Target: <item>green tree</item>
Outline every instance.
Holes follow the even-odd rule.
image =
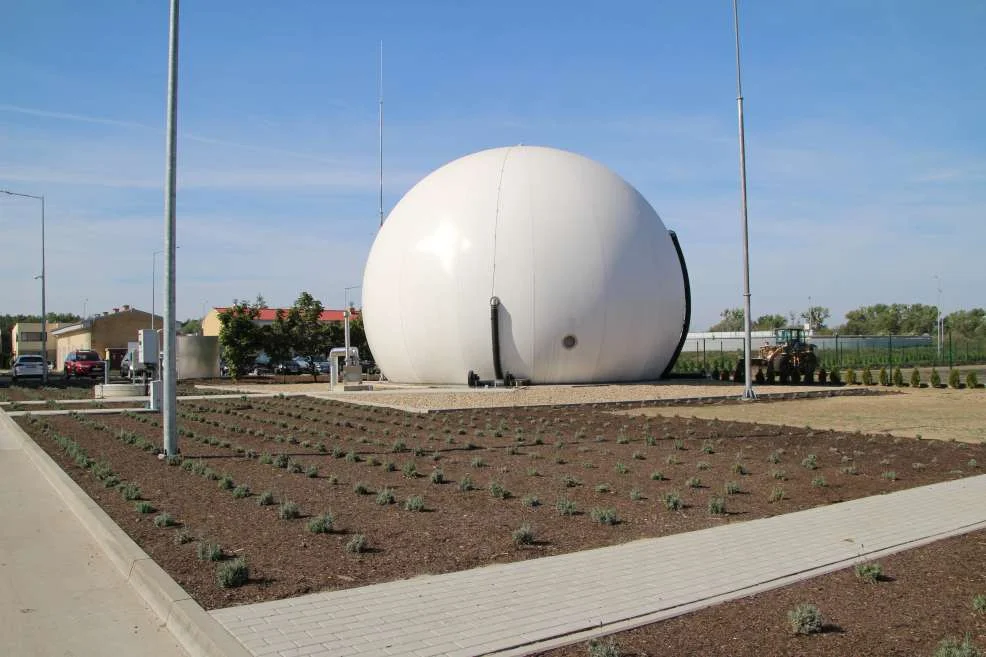
[[[744,330],[744,313],[743,309],[737,308],[725,309],[720,313],[721,320],[709,328],[709,331],[714,332],[740,331]]]
[[[373,356],[366,338],[362,313],[355,315],[350,321],[350,341],[351,345],[357,347],[362,360],[374,360]]]
[[[318,373],[315,362],[324,358],[331,348],[331,329],[320,320],[324,309],[322,303],[307,292],[302,292],[288,313],[285,321],[286,329],[291,339],[290,343],[295,353],[308,359],[309,365],[309,371],[315,381]]]
[[[181,323],[178,333],[182,335],[197,335],[201,333],[201,320],[197,319],[188,319]]]
[[[293,336],[287,320],[287,312],[279,309],[272,324],[261,328],[260,333],[260,343],[272,366],[283,363],[291,358],[293,350]]]
[[[753,324],[753,330],[772,330],[782,328],[786,325],[787,322],[784,316],[779,314],[769,314],[758,317]]]
[[[949,314],[945,320],[947,326],[957,335],[965,338],[974,339],[979,339],[986,338],[986,311],[982,308],[974,308],[970,310],[960,310]]]
[[[803,323],[809,324],[814,329],[825,329],[827,321],[831,314],[828,308],[820,306],[811,306],[808,310],[801,313],[800,318]]]
[[[255,322],[266,305],[262,297],[258,296],[254,304],[234,299],[234,304],[218,315],[220,323],[219,339],[222,358],[227,365],[234,380],[251,370],[257,353],[262,348],[261,331]]]
[[[937,314],[936,307],[920,304],[877,304],[869,306],[864,306],[846,313],[846,322],[840,329],[841,333],[853,335],[916,334],[934,333]]]

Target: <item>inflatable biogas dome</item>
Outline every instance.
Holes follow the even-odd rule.
[[[519,146],[481,151],[446,164],[420,181],[399,201],[379,231],[368,257],[362,288],[364,328],[376,362],[386,377],[394,382],[462,384],[499,379],[549,383],[620,382],[658,379],[673,365],[689,328],[688,274],[676,240],[640,193],[603,165],[573,153],[542,147]]]

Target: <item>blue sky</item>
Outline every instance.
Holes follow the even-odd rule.
[[[389,210],[416,181],[445,162],[482,148],[519,143],[550,145],[582,153],[609,166],[638,188],[681,239],[692,274],[695,330],[709,326],[723,309],[743,304],[732,25],[729,1],[491,2],[451,1],[329,3],[313,1],[208,0],[182,5],[179,93],[178,316],[197,317],[208,307],[262,294],[271,305],[288,305],[305,289],[333,308],[342,306],[345,286],[357,285],[377,227],[377,50],[385,41],[385,208]],[[875,302],[936,303],[940,279],[945,310],[983,305],[986,192],[986,39],[986,4],[975,0],[836,0],[824,3],[748,0],[740,5],[746,109],[753,314],[802,310],[811,301],[830,308],[837,324],[846,310]],[[48,308],[58,311],[106,310],[125,304],[150,309],[152,253],[163,248],[164,123],[168,0],[36,0],[5,5],[0,35],[0,188],[47,196]],[[37,312],[40,239],[37,202],[0,195],[0,312]]]

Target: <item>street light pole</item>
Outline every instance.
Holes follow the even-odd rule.
[[[45,199],[44,195],[33,195],[14,192],[7,190],[0,190],[2,192],[10,196],[14,196],[39,200],[41,205],[41,273],[39,277],[35,277],[41,279],[41,349],[44,362],[42,377],[42,382],[45,386],[48,381],[47,333],[46,304],[46,276],[45,253]]]
[[[152,299],[151,322],[150,330],[154,330],[156,307],[155,303],[156,301],[156,256],[164,251],[156,251],[152,253]]]
[[[749,252],[747,198],[747,187],[745,153],[745,141],[743,99],[741,80],[739,23],[738,18],[738,0],[733,0],[737,92],[739,159],[741,186],[741,205],[743,242],[744,318],[744,389],[742,397],[745,400],[753,400],[757,398],[752,386],[751,325],[751,301],[749,267]]]
[[[178,64],[179,0],[171,0],[170,9],[168,78],[166,112],[166,182],[165,205],[165,245],[166,276],[165,280],[166,302],[164,316],[163,419],[163,451],[168,456],[178,454],[177,428],[176,343],[175,316],[176,312],[175,268],[176,208],[177,126],[177,86]]]
[[[941,279],[939,275],[935,273],[934,277],[936,281],[938,294],[937,305],[936,335],[937,339],[937,353],[939,360],[942,355],[943,340],[944,336],[943,325],[942,302],[942,288]]]

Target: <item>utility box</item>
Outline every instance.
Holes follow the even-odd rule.
[[[160,380],[157,380],[149,382],[149,410],[154,411],[160,411],[162,407],[163,391],[163,382]]]
[[[159,356],[158,337],[156,331],[149,329],[142,329],[138,331],[138,346],[137,361],[146,365],[152,365],[157,366]]]
[[[343,383],[362,383],[362,366],[358,365],[345,365],[343,369]]]

